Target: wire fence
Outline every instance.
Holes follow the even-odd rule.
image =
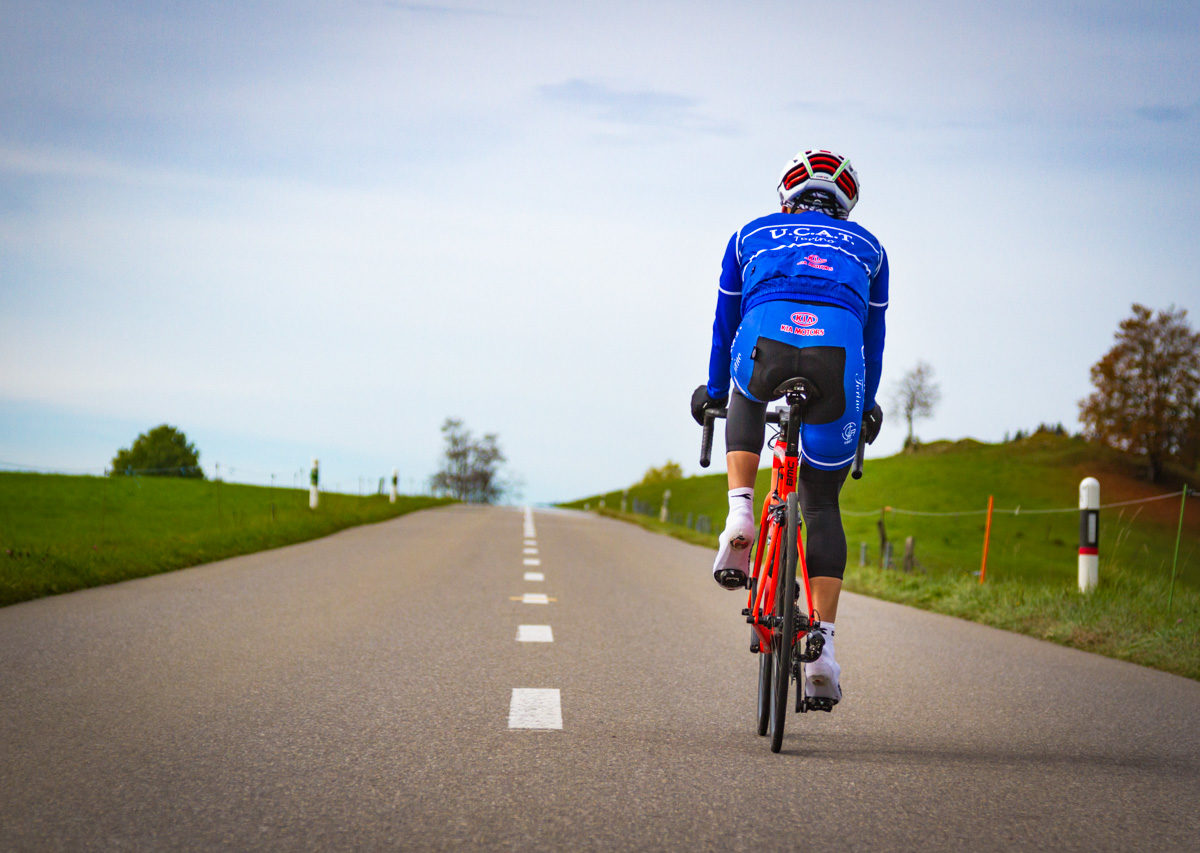
[[[842,515],[853,517],[871,517],[879,515],[880,511],[903,515],[926,517],[951,517],[984,516],[988,514],[988,509],[952,511],[930,511],[912,510],[888,506],[884,506],[880,510],[858,511],[842,510]],[[994,508],[990,511],[994,515],[998,514],[1018,516],[1023,514],[1028,515],[1068,513],[1079,513],[1080,507],[1024,509],[1019,505],[1012,509]],[[1181,497],[1186,490],[1182,489],[1169,493],[1145,498],[1102,504],[1098,509],[1110,509]],[[1190,490],[1189,495],[1197,494],[1195,490]]]
[[[202,466],[181,466],[162,468],[123,469],[115,472],[110,466],[85,468],[47,467],[0,460],[0,472],[41,474],[66,476],[123,477],[157,476],[204,477],[208,479],[240,484],[281,488],[309,489],[311,468],[297,468],[284,471],[256,467],[252,465],[230,465],[215,463],[209,468]],[[342,476],[323,479],[320,485],[321,491],[365,495],[386,493],[392,477],[390,471],[386,476],[370,475],[358,475],[351,486],[346,487]],[[398,477],[398,488],[402,493],[412,495],[431,495],[428,478],[414,476]]]

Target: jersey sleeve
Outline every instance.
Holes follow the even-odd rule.
[[[737,255],[737,236],[736,232],[729,241],[722,263],[712,336],[707,392],[713,399],[723,399],[729,394],[731,353],[732,341],[741,320],[741,308],[742,290],[741,270]]]
[[[866,325],[864,329],[864,349],[866,382],[865,412],[876,406],[876,395],[880,384],[885,335],[885,314],[889,299],[889,267],[886,252],[883,251],[879,268],[871,281]]]

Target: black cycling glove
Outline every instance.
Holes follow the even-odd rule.
[[[872,444],[879,434],[882,425],[883,415],[881,408],[877,403],[872,410],[864,414],[863,421],[863,435],[867,444]]]
[[[700,426],[704,424],[706,409],[725,407],[728,397],[721,399],[712,398],[708,394],[706,385],[700,385],[694,391],[691,398],[691,414]]]

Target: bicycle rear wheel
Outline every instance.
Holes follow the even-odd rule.
[[[777,584],[775,598],[776,627],[773,631],[773,661],[772,698],[769,725],[772,752],[779,752],[782,746],[787,708],[788,687],[792,669],[792,648],[795,637],[795,605],[794,590],[798,554],[797,543],[799,510],[797,493],[793,492],[787,500],[786,529],[784,533],[782,564],[783,571],[777,573]]]

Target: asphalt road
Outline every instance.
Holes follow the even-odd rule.
[[[1196,850],[1200,845],[1200,683],[956,620],[856,596],[844,597],[837,629],[845,699],[832,714],[792,715],[781,755],[753,732],[755,665],[737,597],[712,584],[708,552],[628,525],[570,512],[535,511],[529,546],[521,510],[461,506],[422,512],[306,544],[0,610],[0,849],[443,849],[662,850],[915,849]],[[510,729],[513,688],[558,691],[562,729]],[[550,626],[554,642],[517,642],[519,625]],[[547,604],[522,603],[525,593],[544,593]]]

